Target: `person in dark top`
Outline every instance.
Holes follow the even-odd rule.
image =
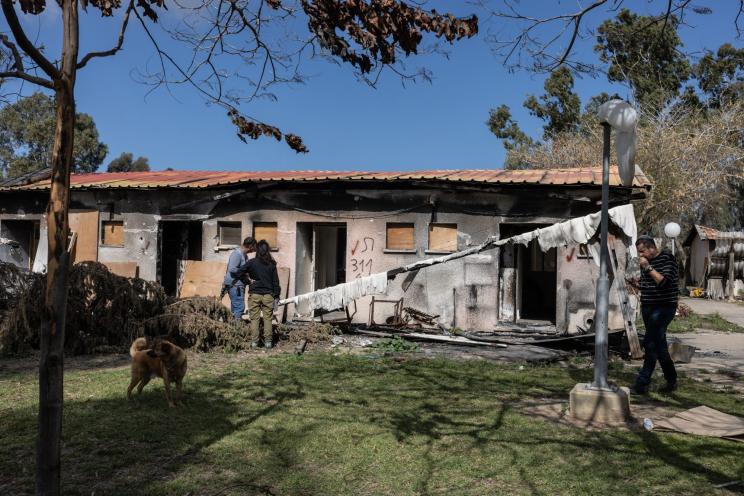
[[[645,327],[645,334],[643,342],[645,353],[643,366],[637,377],[632,390],[635,394],[646,394],[658,359],[666,381],[666,386],[659,390],[668,394],[677,388],[677,372],[668,350],[666,335],[667,328],[675,316],[678,302],[678,274],[677,263],[673,255],[667,251],[658,251],[654,239],[649,236],[640,236],[636,243],[641,271],[641,276],[638,285],[641,295],[641,312]]]
[[[271,255],[269,243],[265,240],[260,240],[257,245],[256,256],[248,262],[247,272],[251,280],[250,284],[248,301],[251,330],[252,348],[258,348],[260,341],[259,320],[263,319],[264,339],[264,346],[267,350],[273,347],[273,339],[272,316],[277,307],[277,303],[281,292],[276,262]]]

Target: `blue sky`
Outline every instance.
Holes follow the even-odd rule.
[[[432,168],[502,168],[505,154],[501,144],[484,125],[490,108],[506,103],[525,130],[539,134],[540,122],[530,117],[520,105],[528,94],[541,93],[545,76],[505,69],[487,41],[488,35],[511,29],[502,21],[482,20],[480,36],[447,47],[450,56],[432,55],[408,60],[411,67],[424,66],[433,72],[434,82],[402,85],[398,77],[388,72],[375,90],[357,81],[349,67],[318,60],[308,61],[305,72],[311,76],[305,84],[276,88],[277,102],[261,100],[244,109],[248,113],[295,134],[302,136],[311,153],[299,156],[283,144],[270,139],[241,143],[223,109],[208,105],[191,87],[174,88],[171,94],[162,89],[148,95],[148,88],[135,80],[136,72],[155,62],[154,53],[137,23],[132,24],[122,52],[113,58],[92,60],[77,76],[77,110],[93,115],[103,140],[109,147],[109,155],[101,170],[110,159],[125,151],[148,157],[154,169],[270,170],[303,169],[354,170],[402,170]],[[680,31],[687,50],[715,49],[726,40],[741,46],[742,40],[736,40],[732,17],[735,2],[706,2],[714,8],[713,15],[688,17],[693,27],[683,27]],[[84,16],[81,33],[82,52],[105,49],[114,44],[120,19],[101,19],[94,8]],[[23,16],[30,37],[37,36],[51,54],[58,46],[59,13],[54,1],[50,3],[48,11],[38,18]],[[628,95],[627,88],[609,85],[603,78],[583,77],[575,86],[583,99],[606,90]],[[552,9],[575,10],[576,1],[522,1],[532,15],[547,15]],[[655,12],[666,2],[626,1],[625,6],[644,13]],[[478,11],[465,2],[433,2],[462,15]],[[591,58],[592,39],[581,40],[578,53]],[[587,19],[593,23],[610,15],[604,10]],[[182,58],[188,53],[175,47],[173,54]]]

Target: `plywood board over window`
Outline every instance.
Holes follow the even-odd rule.
[[[386,228],[386,249],[390,250],[409,251],[413,251],[415,248],[414,233],[414,223],[387,223]]]
[[[219,246],[239,246],[242,242],[242,227],[241,222],[219,222],[218,224]]]
[[[124,246],[124,221],[109,221],[101,221],[101,245],[106,246]]]
[[[69,230],[77,234],[74,252],[73,263],[85,261],[97,261],[98,239],[98,229],[99,213],[96,209],[91,211],[71,211],[69,214]]]
[[[277,234],[278,230],[278,226],[276,222],[255,222],[253,225],[253,236],[256,241],[265,240],[269,243],[270,248],[273,250],[278,250],[278,238]]]
[[[453,252],[457,251],[457,224],[430,224],[429,229],[429,245],[428,250],[434,252]]]

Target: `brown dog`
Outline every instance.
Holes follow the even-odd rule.
[[[161,377],[164,381],[166,398],[171,408],[182,401],[183,396],[182,387],[182,382],[187,370],[187,357],[183,349],[168,341],[156,337],[151,343],[147,338],[141,337],[133,341],[130,350],[130,354],[132,358],[131,373],[131,380],[127,392],[127,399],[132,400],[132,390],[137,386],[137,393],[141,394],[143,388],[153,376]],[[175,382],[178,396],[173,400],[170,386],[171,382]]]

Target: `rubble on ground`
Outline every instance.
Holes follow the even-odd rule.
[[[250,333],[247,325],[236,321],[228,310],[214,297],[200,297],[196,296],[179,300],[169,305],[165,306],[163,312],[148,318],[130,323],[130,336],[161,336],[166,337],[178,345],[185,348],[191,348],[197,351],[208,351],[215,348],[238,350],[246,348],[250,341]]]
[[[27,289],[38,279],[43,279],[43,275],[34,273],[28,270],[20,268],[10,263],[0,262],[0,280],[2,283],[0,286],[0,322],[4,321],[6,314],[12,309],[16,307],[20,298]]]

